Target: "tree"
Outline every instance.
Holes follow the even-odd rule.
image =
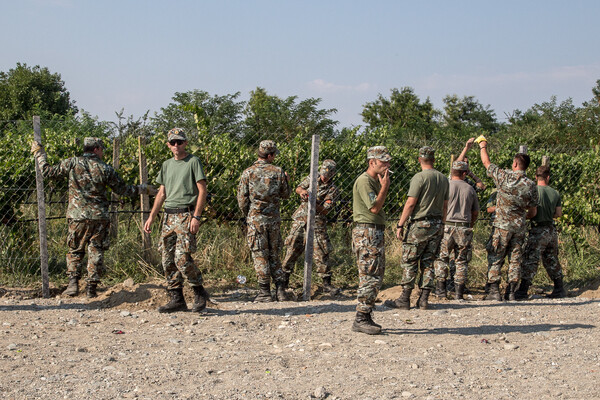
[[[78,110],[74,101],[70,101],[70,94],[67,90],[59,74],[50,72],[47,68],[38,66],[31,68],[24,64],[17,63],[17,67],[6,72],[0,72],[0,120],[30,120],[34,114],[49,117],[56,115],[76,114]]]
[[[455,137],[463,138],[477,131],[484,131],[487,133],[496,133],[501,125],[497,122],[495,112],[491,110],[489,105],[484,106],[476,100],[474,96],[464,96],[462,99],[455,95],[447,95],[443,100],[445,105],[444,108],[443,120],[447,129],[453,131]]]

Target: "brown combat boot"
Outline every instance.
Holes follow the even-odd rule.
[[[421,289],[421,292],[419,298],[417,302],[417,307],[422,310],[427,310],[429,306],[428,300],[431,290],[429,289]]]
[[[374,323],[370,317],[370,312],[369,314],[360,312],[357,311],[355,320],[352,326],[352,331],[357,332],[373,335],[380,334],[381,332],[381,326]]]
[[[273,297],[272,299],[270,288],[270,282],[262,283],[259,282],[259,292],[257,296],[254,300],[254,302],[273,302]]]
[[[403,287],[403,290],[401,296],[389,305],[395,308],[396,308],[404,310],[409,310],[410,308],[410,297],[413,289],[411,288]]]
[[[93,298],[97,297],[97,282],[88,282],[86,286],[86,294],[87,298]]]
[[[184,298],[183,293],[183,288],[174,289],[168,290],[169,295],[171,296],[171,300],[164,306],[158,307],[157,311],[160,313],[168,313],[180,311],[187,311],[187,305]]]
[[[436,289],[435,294],[438,299],[446,299],[447,295],[447,290],[446,281],[444,280],[439,279],[436,284]]]
[[[194,294],[194,302],[192,306],[192,312],[198,312],[198,313],[202,311],[206,308],[207,302],[209,298],[209,294],[202,285],[198,286],[194,286],[192,287]]]
[[[79,277],[75,276],[71,276],[70,278],[69,276],[69,281],[68,285],[66,289],[62,294],[65,295],[72,297],[77,296],[79,293]]]
[[[464,296],[465,284],[463,283],[459,284],[456,284],[455,287],[455,299],[458,300],[464,300]]]
[[[548,298],[563,298],[567,296],[567,293],[565,288],[564,287],[563,278],[561,277],[554,280],[554,287],[553,292],[547,295]]]
[[[277,301],[282,302],[286,301],[290,301],[292,300],[288,294],[286,290],[287,289],[287,285],[285,281],[277,281],[276,284],[276,293]]]
[[[519,287],[514,294],[516,300],[527,300],[528,298],[528,291],[531,283],[525,280],[521,280]]]
[[[331,295],[335,295],[339,294],[340,290],[340,289],[334,286],[331,282],[331,278],[332,277],[328,276],[322,278],[323,286],[323,291]]]
[[[505,291],[504,300],[509,301],[516,301],[515,294],[517,287],[517,282],[510,282],[507,286]]]
[[[489,289],[488,293],[484,299],[485,300],[493,300],[500,301],[502,300],[499,289],[499,282],[494,282],[489,284]]]

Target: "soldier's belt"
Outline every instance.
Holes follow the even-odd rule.
[[[422,221],[426,220],[432,222],[441,222],[441,218],[437,217],[424,217],[422,218],[412,218],[411,217],[410,222],[415,222]]]
[[[385,225],[383,224],[364,223],[355,223],[355,227],[368,228],[385,229]]]
[[[194,209],[190,206],[186,207],[180,208],[165,208],[164,211],[167,214],[177,214],[190,212]]]
[[[445,224],[447,226],[463,227],[470,228],[471,226],[471,224],[470,223],[462,222],[454,222],[446,221]]]
[[[553,221],[537,222],[532,221],[531,223],[533,227],[548,227],[553,226]]]

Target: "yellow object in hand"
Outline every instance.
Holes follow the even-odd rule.
[[[487,140],[484,135],[481,135],[475,139],[475,143],[479,144],[479,143],[483,141],[487,142]]]

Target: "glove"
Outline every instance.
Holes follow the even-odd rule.
[[[481,135],[475,139],[475,143],[479,144],[481,142],[487,142],[487,139],[483,136],[485,135]]]

